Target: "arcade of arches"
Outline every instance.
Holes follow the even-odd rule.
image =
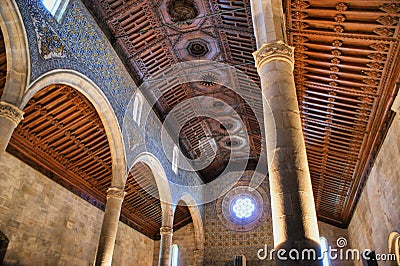
[[[357,0],[143,0],[1,0],[0,8],[0,264],[11,265],[323,265],[400,265],[400,99],[400,2],[396,0],[361,1]],[[284,255],[321,251],[320,239],[325,239],[322,247],[352,254],[357,250],[361,257],[332,256],[324,259]],[[268,253],[273,248],[283,252]]]

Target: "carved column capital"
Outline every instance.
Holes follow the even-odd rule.
[[[110,198],[118,199],[123,200],[123,199],[126,194],[127,193],[123,191],[125,190],[116,187],[112,187],[107,190],[107,201]]]
[[[8,119],[11,121],[17,126],[23,118],[23,116],[24,112],[17,107],[9,103],[2,101],[0,101],[0,117],[3,117]]]
[[[265,64],[273,60],[282,60],[288,62],[294,70],[294,47],[289,46],[285,42],[281,41],[271,43],[263,44],[262,47],[253,53],[254,58],[257,69],[261,69]]]
[[[162,226],[160,229],[160,234],[163,235],[172,235],[173,231],[173,229],[171,227],[167,226]]]

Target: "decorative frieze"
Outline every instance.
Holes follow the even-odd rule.
[[[393,31],[389,30],[391,29],[383,28],[378,28],[372,32],[376,33],[378,35],[386,37],[390,37],[393,36]]]
[[[387,13],[391,13],[395,14],[399,12],[400,12],[400,4],[396,3],[388,3],[390,4],[385,4],[380,7],[381,10],[386,12]]]
[[[377,21],[378,22],[386,26],[391,26],[396,23],[397,23],[397,19],[395,17],[391,16],[382,16],[378,18]]]
[[[2,101],[0,101],[0,117],[3,117],[8,119],[14,122],[15,126],[17,126],[23,118],[23,116],[24,112],[17,107],[9,103]]]
[[[306,1],[302,0],[296,0],[292,2],[292,6],[293,8],[302,10],[308,8],[310,6]]]
[[[375,43],[371,45],[370,46],[370,47],[377,51],[384,52],[389,50],[389,46],[385,44],[381,43]]]
[[[109,198],[120,199],[122,200],[126,194],[123,189],[115,187],[112,187],[107,190],[107,201]]]
[[[294,67],[294,48],[288,45],[282,41],[277,42],[265,44],[259,49],[255,52],[253,54],[256,64],[257,68],[259,69],[264,65],[269,62],[273,60],[282,60],[287,62],[291,64],[292,70]]]

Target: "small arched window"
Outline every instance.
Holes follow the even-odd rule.
[[[328,242],[326,238],[324,237],[320,237],[320,241],[321,251],[323,258],[323,266],[328,266],[330,265],[328,249]]]
[[[178,266],[179,252],[179,248],[177,244],[173,244],[171,248],[171,266]]]
[[[42,0],[42,2],[45,7],[53,16],[57,21],[58,22],[60,23],[62,20],[66,11],[70,0]]]
[[[174,146],[172,157],[172,169],[175,174],[178,174],[178,155],[179,151],[177,146]]]
[[[133,119],[139,126],[140,124],[141,115],[142,111],[143,103],[143,99],[141,95],[142,94],[136,93],[135,96],[133,106]]]

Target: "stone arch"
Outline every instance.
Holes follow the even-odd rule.
[[[80,73],[72,70],[59,69],[57,70],[50,71],[41,76],[31,84],[24,95],[20,104],[18,107],[22,110],[31,98],[40,90],[52,84],[64,84],[72,87],[84,95],[94,106],[104,126],[109,144],[112,160],[112,175],[111,186],[113,187],[124,188],[126,177],[126,165],[124,144],[121,131],[115,114],[112,107],[104,94],[96,84],[88,78]]]
[[[7,69],[6,84],[1,99],[6,102],[16,105],[20,104],[24,93],[28,86],[30,75],[30,60],[27,35],[22,18],[15,0],[2,0],[0,7],[0,27],[2,31],[6,48]]]
[[[195,200],[190,194],[186,193],[184,193],[181,197],[178,202],[181,201],[185,203],[189,210],[192,218],[194,229],[196,248],[195,261],[195,265],[203,265],[204,251],[204,243],[205,239],[204,232],[203,222],[198,205]]]

